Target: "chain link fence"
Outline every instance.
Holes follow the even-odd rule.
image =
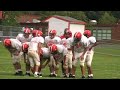
[[[17,33],[22,33],[22,28],[24,27],[20,27],[10,26],[6,26],[0,25],[0,41],[3,41],[3,39],[8,38],[14,38],[19,34]]]

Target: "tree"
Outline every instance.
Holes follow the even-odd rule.
[[[87,15],[86,17],[85,12],[81,11],[72,11],[72,14],[71,12],[70,17],[72,17],[76,19],[81,20],[87,22],[88,20]]]
[[[100,17],[98,23],[101,24],[112,24],[116,23],[116,19],[111,13],[111,15],[107,12],[105,12],[101,17],[101,19]]]
[[[94,20],[92,19],[98,20],[98,15],[96,11],[85,11],[86,16],[91,20]]]
[[[119,21],[120,17],[120,11],[111,11],[112,15],[118,19]]]
[[[88,21],[88,19],[84,12],[82,11],[39,11],[40,14],[42,18],[40,19],[44,19],[49,16],[54,15],[68,16],[76,19],[84,21]]]
[[[18,26],[19,25],[17,21],[16,20],[16,16],[18,16],[23,12],[17,11],[4,11],[4,17],[5,17],[3,21],[2,20],[2,25],[16,26]]]

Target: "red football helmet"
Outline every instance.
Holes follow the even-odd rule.
[[[67,38],[68,37],[72,37],[72,33],[69,29],[65,29],[64,33],[65,37],[67,34]],[[70,36],[68,36],[68,35],[69,35]]]
[[[10,39],[5,39],[3,42],[5,46],[9,47],[10,45],[11,47],[11,43]]]
[[[59,37],[62,39],[66,37],[63,35]]]
[[[29,45],[27,43],[23,43],[22,46],[22,50],[23,52],[27,52],[28,50]]]
[[[24,33],[29,34],[30,34],[31,30],[29,28],[25,28],[24,31]]]
[[[37,36],[38,30],[32,30],[32,36],[35,37]]]
[[[50,34],[55,35],[57,34],[56,30],[50,30],[49,35],[52,35]]]
[[[67,28],[64,30],[64,34],[71,33],[73,32],[69,31],[71,30]]]
[[[83,35],[79,32],[77,32],[74,34],[74,38],[78,40],[80,40],[82,36]]]
[[[57,51],[57,47],[54,43],[51,47],[50,45],[50,52],[53,53]]]
[[[91,31],[89,30],[85,30],[84,33],[85,36],[90,37],[91,35]]]
[[[52,40],[55,36],[57,32],[55,31],[57,30],[50,30],[49,35]]]
[[[37,36],[42,36],[43,34],[43,32],[39,30],[37,34]]]

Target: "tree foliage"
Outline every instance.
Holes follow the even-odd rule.
[[[6,25],[13,26],[19,25],[16,20],[16,16],[18,16],[22,13],[19,11],[5,11],[4,13],[4,17],[5,17],[3,21],[2,20],[2,25]]]
[[[116,23],[116,18],[112,15],[111,15],[107,12],[105,12],[101,17],[100,19],[99,17],[99,22],[97,23],[104,24],[112,24]]]
[[[15,18],[17,15],[17,17],[21,15],[22,14],[33,14],[40,15],[41,19],[40,17],[40,20],[43,20],[49,16],[54,15],[68,16],[76,19],[84,21],[88,23],[90,22],[88,21],[93,19],[97,20],[98,23],[99,21],[99,24],[108,24],[115,23],[117,22],[115,21],[120,19],[120,11],[4,11],[4,14],[5,18],[2,22],[2,25],[11,25],[13,26],[18,25],[18,24]]]

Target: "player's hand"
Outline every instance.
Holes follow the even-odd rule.
[[[20,52],[18,51],[17,51],[13,54],[16,56],[18,56]]]
[[[64,62],[63,66],[66,67],[67,66]]]
[[[81,61],[84,60],[84,55],[81,55],[80,57]]]
[[[90,52],[92,48],[89,48],[89,50]]]
[[[75,60],[75,56],[73,56],[72,59],[73,62]]]

